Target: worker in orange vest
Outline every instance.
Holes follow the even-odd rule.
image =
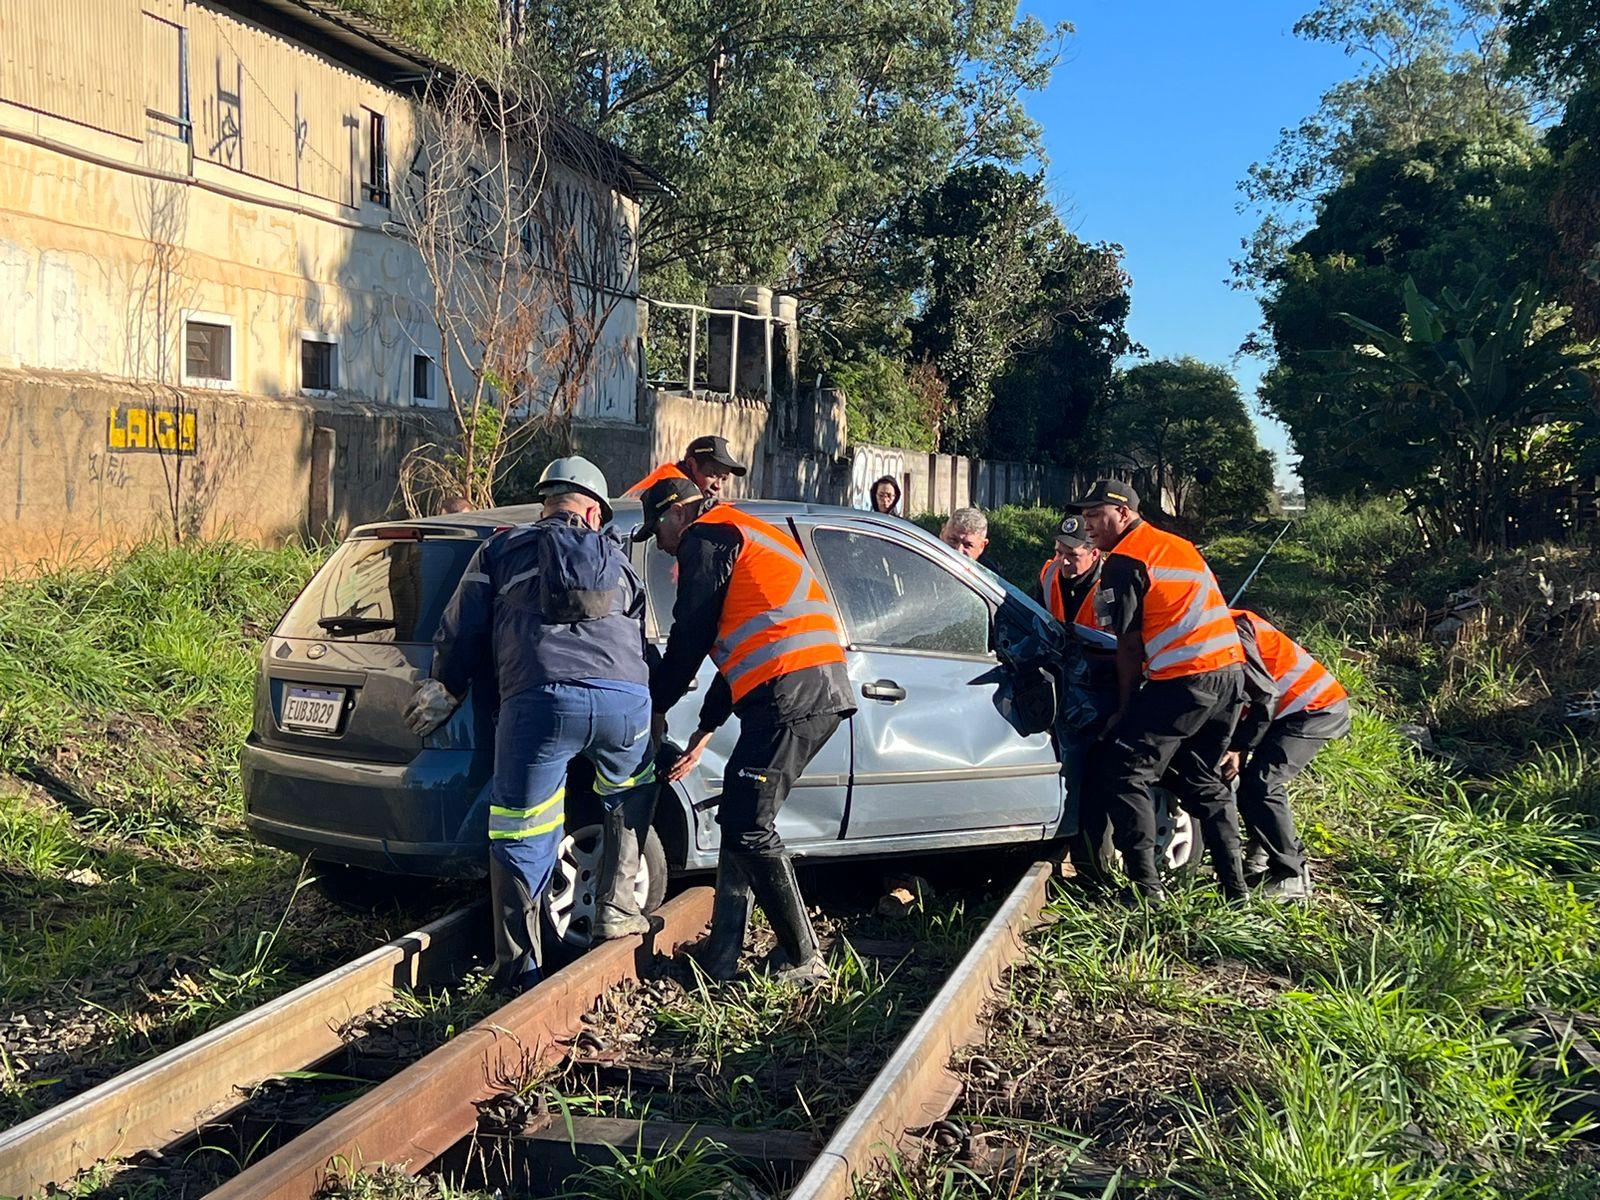
[[[1137,492],[1123,481],[1099,480],[1069,508],[1082,514],[1086,528],[1105,557],[1094,601],[1097,627],[1117,635],[1118,704],[1095,756],[1096,786],[1085,790],[1105,804],[1130,885],[1128,899],[1159,903],[1166,897],[1156,862],[1156,816],[1152,787],[1166,775],[1180,803],[1196,818],[1223,891],[1231,900],[1246,896],[1237,815],[1232,796],[1219,771],[1243,703],[1243,650],[1227,604],[1205,560],[1191,543],[1141,520]]]
[[[740,719],[740,734],[725,766],[718,815],[721,837],[711,931],[700,963],[712,978],[731,979],[736,973],[753,895],[774,930],[781,954],[770,963],[783,978],[809,986],[825,978],[827,970],[775,821],[794,782],[855,707],[845,667],[843,627],[836,609],[791,535],[729,504],[703,509],[703,496],[688,479],[666,478],[651,486],[642,497],[643,521],[634,539],[655,537],[661,549],[676,556],[679,574],[670,639],[651,683],[655,738],[664,736],[668,711],[683,697],[708,653],[719,670],[701,709],[698,727],[666,777],[675,783],[693,770],[713,732],[734,712]]]
[[[1309,898],[1312,888],[1303,846],[1297,837],[1286,786],[1329,741],[1349,734],[1350,718],[1347,692],[1335,677],[1300,645],[1253,611],[1231,610],[1246,658],[1247,707],[1241,717],[1221,769],[1224,780],[1237,779],[1238,813],[1251,839],[1251,852],[1245,859],[1247,879],[1259,878],[1263,893],[1281,901]]]
[[[1080,515],[1070,512],[1062,521],[1054,537],[1055,551],[1053,557],[1044,564],[1039,574],[1039,595],[1041,604],[1062,624],[1073,623],[1095,629],[1093,601],[1102,561],[1101,553],[1090,537]]]
[[[726,438],[716,435],[703,435],[690,442],[681,461],[661,465],[626,490],[625,495],[641,494],[654,484],[665,478],[681,478],[690,480],[706,499],[706,507],[722,498],[721,492],[731,477],[744,477],[749,469],[733,455]]]

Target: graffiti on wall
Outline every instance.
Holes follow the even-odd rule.
[[[852,466],[849,504],[853,507],[871,509],[871,489],[873,482],[887,474],[898,480],[903,480],[907,470],[905,453],[899,449],[869,446],[859,446],[854,449]]]
[[[130,405],[112,406],[108,416],[106,449],[115,452],[157,452],[193,456],[197,448],[196,414],[191,411]]]

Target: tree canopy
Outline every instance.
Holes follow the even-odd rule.
[[[809,0],[778,6],[755,0],[716,4],[604,0],[350,0],[440,54],[464,60],[512,24],[521,33],[515,49],[545,81],[555,108],[634,153],[671,180],[673,194],[646,202],[640,236],[643,291],[659,299],[699,301],[709,284],[761,282],[797,296],[803,304],[802,369],[875,389],[850,403],[859,428],[900,429],[903,440],[969,453],[993,453],[1018,426],[1065,436],[1105,401],[1115,356],[1126,350],[1127,281],[1118,247],[1086,245],[1067,232],[1041,175],[1044,151],[1022,99],[1048,82],[1071,28],[1018,14],[1016,0],[869,0],[849,5]]]
[[[1170,496],[1175,516],[1192,521],[1226,517],[1249,518],[1266,510],[1273,480],[1273,455],[1259,446],[1247,409],[1234,377],[1224,369],[1187,357],[1143,363],[1122,372],[1117,381],[1115,402],[1108,413],[1108,444],[1149,470],[1155,484],[1153,503]]]

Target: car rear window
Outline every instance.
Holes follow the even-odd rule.
[[[440,618],[470,558],[482,542],[475,538],[440,537],[422,539],[354,538],[341,545],[291,606],[276,630],[278,636],[394,642],[426,642],[432,639]],[[391,627],[362,629],[357,621],[345,628],[318,623],[341,617],[393,623]]]

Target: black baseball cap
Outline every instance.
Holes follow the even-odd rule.
[[[642,542],[655,535],[659,527],[662,516],[676,504],[703,498],[702,491],[690,480],[676,475],[659,480],[648,488],[641,496],[643,520],[632,536],[633,541]]]
[[[1076,514],[1069,514],[1061,522],[1055,535],[1057,541],[1072,547],[1083,547],[1093,544],[1082,517]]]
[[[719,435],[704,435],[693,440],[688,446],[685,452],[685,457],[704,457],[728,469],[736,476],[745,476],[749,468],[736,458],[730,448],[727,439]]]
[[[1138,512],[1139,498],[1135,490],[1126,482],[1109,479],[1101,479],[1094,482],[1084,495],[1066,505],[1069,510],[1081,510],[1102,505],[1121,505]]]

